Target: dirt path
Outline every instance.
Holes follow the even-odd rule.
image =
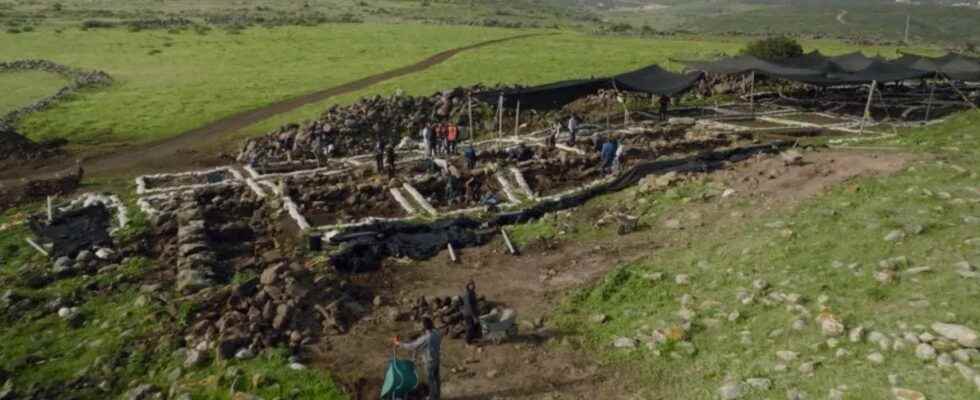
[[[506,254],[500,239],[482,247],[460,251],[461,264],[450,263],[445,253],[428,262],[407,264],[389,260],[380,272],[353,277],[350,282],[380,295],[384,305],[367,320],[359,322],[349,334],[332,338],[316,351],[314,364],[335,374],[355,399],[377,399],[386,360],[392,355],[388,339],[394,335],[410,336],[418,330],[413,322],[391,322],[387,316],[396,305],[423,296],[458,296],[467,281],[474,278],[480,294],[517,310],[522,321],[520,338],[512,342],[485,346],[478,352],[455,340],[445,340],[443,346],[443,394],[446,399],[625,399],[636,398],[667,399],[670,394],[644,392],[649,385],[626,365],[605,365],[589,353],[579,350],[584,338],[555,329],[549,318],[570,290],[595,283],[617,266],[635,261],[666,248],[685,247],[699,238],[717,234],[733,224],[797,204],[856,177],[895,173],[911,159],[907,155],[844,151],[807,152],[802,165],[786,166],[778,156],[763,157],[709,174],[709,179],[724,182],[736,191],[734,197],[723,201],[677,207],[659,219],[681,218],[687,221],[683,230],[665,230],[654,227],[626,236],[609,235],[590,242],[557,241],[532,243],[517,257]],[[604,208],[585,205],[573,211],[575,220],[592,221],[599,220]],[[756,204],[750,215],[733,215],[730,208],[742,200]],[[543,325],[532,327],[527,321],[543,320]]]
[[[203,167],[222,162],[213,154],[201,154],[201,144],[209,142],[274,116],[294,110],[305,105],[365,89],[382,82],[423,71],[446,61],[459,53],[509,41],[551,34],[545,33],[519,35],[482,42],[441,52],[416,63],[370,76],[333,87],[235,114],[159,142],[120,149],[84,160],[83,165],[88,175],[109,176],[121,173],[138,173],[150,171],[165,171]],[[50,161],[43,167],[18,168],[0,173],[1,179],[36,177],[62,170],[74,164],[74,157],[64,157]]]
[[[836,18],[839,23],[843,25],[847,25],[848,24],[845,19],[845,17],[848,13],[848,11],[846,10],[840,10],[840,11]]]

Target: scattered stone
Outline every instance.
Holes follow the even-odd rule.
[[[605,314],[597,314],[592,316],[590,320],[594,323],[599,324],[603,324],[607,322],[609,317]]]
[[[675,283],[679,285],[688,285],[690,282],[690,276],[686,274],[678,274],[675,278]]]
[[[746,384],[756,389],[761,390],[766,390],[766,391],[771,389],[772,383],[770,379],[762,378],[751,378],[746,380]]]
[[[793,330],[800,331],[804,330],[806,327],[806,321],[802,319],[796,319],[798,320],[794,320],[791,327]]]
[[[837,358],[845,358],[850,356],[851,352],[847,349],[841,348],[836,351],[835,356]]]
[[[980,348],[980,335],[975,331],[965,326],[961,325],[941,323],[938,322],[931,325],[932,329],[939,334],[948,339],[953,340],[965,347],[974,348]]]
[[[196,349],[188,350],[183,366],[188,369],[198,367],[204,365],[208,360],[208,354],[204,351],[200,351]]]
[[[241,360],[247,360],[255,357],[255,353],[251,349],[246,348],[242,349],[241,349],[235,353],[235,358]]]
[[[973,353],[968,349],[958,349],[951,353],[954,358],[961,362],[966,363],[970,363],[973,358]]]
[[[148,384],[141,384],[136,387],[126,392],[125,398],[128,400],[143,400],[150,399],[152,395],[158,391],[154,385]]]
[[[968,366],[962,363],[955,363],[954,365],[960,374],[966,379],[972,382],[977,375],[975,370]]]
[[[888,377],[889,384],[893,387],[896,387],[901,385],[902,384],[902,380],[900,375],[894,374],[889,374]]]
[[[843,391],[836,388],[831,388],[828,395],[828,400],[842,400],[844,399],[844,395],[845,393]]]
[[[777,358],[783,361],[789,362],[794,360],[798,358],[799,354],[795,352],[789,351],[777,351],[776,354]]]
[[[920,392],[908,389],[900,388],[893,388],[892,392],[896,400],[926,400],[925,395]]]
[[[915,352],[916,357],[922,360],[930,361],[935,359],[937,355],[935,348],[925,343],[921,343],[916,347]]]
[[[637,343],[635,339],[624,337],[619,337],[614,340],[613,345],[615,348],[619,348],[621,349],[626,348],[631,349],[636,347]]]
[[[906,235],[904,231],[900,230],[891,230],[884,238],[885,241],[894,242],[899,241],[904,239]]]
[[[801,363],[798,369],[800,373],[804,375],[808,375],[813,374],[816,368],[817,363],[815,362],[803,362],[805,363]]]
[[[297,370],[297,371],[306,369],[306,366],[300,363],[296,362],[293,362],[289,364],[289,368],[293,370]]]
[[[875,352],[868,355],[867,358],[872,364],[882,364],[884,361],[884,357],[881,353],[877,352]]]
[[[823,334],[830,337],[838,337],[844,334],[845,330],[845,327],[838,317],[832,314],[828,310],[824,309],[816,319],[820,326]]]
[[[723,385],[718,391],[719,395],[722,400],[732,400],[740,398],[743,394],[744,389],[742,385],[736,382],[730,382]]]
[[[946,353],[941,353],[937,358],[937,364],[942,367],[952,367],[955,363],[954,359],[950,354]]]
[[[105,260],[106,260],[112,257],[115,253],[113,250],[106,248],[100,248],[96,250],[95,255],[98,259]]]

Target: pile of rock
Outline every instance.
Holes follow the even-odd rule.
[[[453,339],[459,339],[465,336],[465,327],[462,311],[463,302],[461,296],[437,297],[430,300],[422,297],[414,301],[407,301],[402,310],[393,315],[395,320],[421,321],[425,317],[430,317],[439,329]],[[477,308],[481,316],[489,313],[498,305],[487,301],[484,296],[479,296]]]
[[[321,337],[347,332],[349,324],[365,314],[367,309],[353,301],[335,280],[323,275],[318,276],[301,265],[275,261],[263,270],[260,276],[238,285],[201,292],[204,298],[197,314],[192,316],[193,322],[185,338],[190,349],[187,360],[188,368],[201,361],[210,350],[216,349],[220,358],[248,358],[267,348],[286,344],[295,349],[314,342]]]
[[[213,281],[214,268],[217,262],[216,257],[209,245],[206,233],[203,211],[196,201],[189,200],[184,202],[180,210],[177,214],[177,231],[178,257],[177,270],[178,268],[176,287],[178,291],[186,293],[196,291],[212,285]]]
[[[388,143],[397,144],[402,136],[417,136],[424,124],[447,122],[466,123],[468,96],[485,88],[478,86],[465,88],[458,88],[427,96],[418,97],[399,95],[384,97],[379,96],[364,98],[348,106],[335,106],[327,110],[316,120],[304,125],[289,124],[267,135],[247,141],[238,155],[238,161],[260,164],[277,161],[307,159],[312,158],[313,143],[318,139],[324,148],[332,144],[338,157],[372,153],[378,136],[383,136]],[[474,101],[474,120],[483,120],[488,114]]]
[[[19,161],[28,161],[44,159],[49,157],[57,153],[59,149],[39,144],[21,135],[11,126],[0,121],[0,161],[16,160]]]

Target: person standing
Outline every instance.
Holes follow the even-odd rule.
[[[555,125],[553,131],[549,135],[546,140],[546,146],[551,149],[555,148],[557,144],[557,140],[561,130],[561,125],[560,120],[555,122]]]
[[[407,350],[414,351],[422,350],[422,359],[427,372],[428,383],[430,391],[428,400],[439,400],[441,392],[440,361],[441,343],[442,338],[440,334],[436,329],[431,318],[426,317],[422,319],[423,330],[423,334],[415,340],[409,343],[402,343],[398,337],[393,338],[395,345]]]
[[[623,164],[623,158],[625,151],[625,146],[621,145],[618,141],[615,142],[616,150],[614,157],[613,168],[617,173],[622,172]]]
[[[569,139],[569,146],[574,146],[576,142],[576,138],[577,132],[579,125],[579,121],[576,115],[573,113],[568,121]]]
[[[667,121],[668,117],[668,110],[671,102],[671,98],[665,95],[660,97],[659,102],[659,113],[661,121]]]
[[[462,298],[463,302],[462,312],[466,326],[465,340],[467,344],[471,345],[475,343],[477,339],[482,338],[482,331],[479,322],[479,318],[478,299],[475,291],[476,287],[475,283],[472,279],[465,285],[465,291]]]
[[[426,123],[423,128],[421,133],[425,152],[427,158],[431,159],[433,156],[434,147],[433,146],[433,130],[431,124]]]
[[[615,140],[609,140],[602,146],[601,159],[601,164],[600,171],[603,173],[609,173],[616,151]]]
[[[388,146],[386,153],[386,160],[388,175],[389,179],[393,179],[395,177],[396,169],[396,156],[397,158],[396,152],[394,146]]]
[[[476,167],[477,159],[477,155],[475,150],[472,144],[468,144],[470,145],[465,149],[463,154],[466,161],[467,169],[472,171]]]
[[[455,124],[451,123],[447,125],[447,154],[455,154],[456,147],[456,142],[458,138],[459,133],[458,126]]]
[[[379,134],[377,141],[375,152],[376,167],[378,175],[382,175],[384,172],[384,157],[385,145],[380,135]]]

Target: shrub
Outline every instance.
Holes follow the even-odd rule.
[[[82,28],[83,30],[103,28],[113,28],[117,24],[111,21],[99,20],[86,20],[82,22]]]
[[[795,40],[785,36],[779,36],[754,41],[748,44],[741,52],[744,55],[748,55],[767,60],[776,60],[786,58],[801,56],[803,53],[803,47]]]

